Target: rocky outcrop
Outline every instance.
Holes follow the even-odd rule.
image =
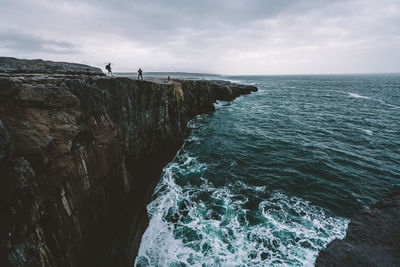
[[[59,74],[74,74],[97,75],[104,75],[101,69],[82,64],[70,63],[62,62],[44,61],[40,59],[31,60],[23,59],[18,59],[10,57],[0,57],[0,73],[36,73]]]
[[[0,230],[0,266],[128,266],[133,264],[142,234],[148,223],[146,208],[163,167],[170,161],[183,143],[188,121],[198,114],[214,111],[214,102],[218,99],[230,100],[242,94],[257,91],[256,87],[206,81],[172,81],[168,83],[158,83],[121,78],[110,78],[102,76],[78,75],[18,74],[0,74],[0,195],[2,226]]]
[[[316,262],[316,266],[400,266],[400,188],[388,197],[369,208],[361,211],[355,216],[351,220],[348,226],[346,237],[342,240],[337,239],[328,244],[327,248],[320,252]]]

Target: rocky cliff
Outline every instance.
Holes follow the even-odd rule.
[[[388,197],[369,208],[361,211],[351,219],[347,230],[346,237],[342,240],[337,239],[328,244],[325,250],[321,251],[316,261],[316,266],[400,266],[400,188]]]
[[[170,161],[183,143],[188,121],[198,114],[215,111],[213,103],[217,100],[231,100],[240,95],[256,91],[256,87],[213,81],[172,81],[168,83],[160,83],[122,78],[105,78],[99,69],[84,66],[88,73],[62,63],[41,61],[45,66],[31,69],[24,75],[24,62],[15,63],[13,69],[4,63],[0,70],[0,195],[2,226],[0,230],[0,266],[132,266],[143,233],[148,223],[146,208],[163,167]],[[49,74],[48,64],[61,67],[57,75]]]
[[[95,75],[99,75],[104,76],[103,72],[98,68],[82,64],[61,62],[46,61],[39,59],[32,60],[22,59],[18,59],[10,57],[0,57],[0,73],[45,73],[54,75],[55,74],[76,74]]]

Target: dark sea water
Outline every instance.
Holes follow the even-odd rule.
[[[165,168],[148,209],[150,224],[143,237],[136,262],[136,266],[312,266],[319,251],[333,239],[344,237],[349,219],[357,211],[381,199],[400,183],[400,74],[382,75],[280,76],[251,76],[219,77],[257,86],[260,91],[239,98],[232,102],[217,102],[215,113],[198,116],[188,124],[191,131],[183,147],[172,162]]]

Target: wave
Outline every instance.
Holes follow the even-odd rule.
[[[347,92],[349,96],[357,98],[368,99],[370,99],[370,97],[359,95],[355,93]]]
[[[400,109],[400,106],[398,106],[390,104],[387,103],[382,100],[375,100],[377,101],[384,105],[385,105],[392,108]]]
[[[370,99],[374,101],[376,101],[386,106],[393,108],[400,108],[400,106],[396,106],[396,105],[389,104],[382,100],[370,98],[370,97],[359,95],[355,93],[353,93],[347,92],[349,96],[357,98],[366,99]]]
[[[256,83],[260,88],[259,93],[230,102],[218,101],[216,105],[217,113],[199,116],[188,124],[191,133],[175,159],[166,167],[148,208],[150,223],[143,237],[136,262],[137,266],[313,266],[317,254],[330,240],[344,236],[349,217],[362,207],[368,206],[387,193],[388,188],[398,183],[396,179],[399,172],[396,149],[398,130],[395,126],[398,113],[398,77],[385,86],[385,80],[377,79],[372,81],[361,77],[361,81],[354,83],[353,78],[329,79],[292,77],[256,79],[252,77],[242,80]]]
[[[332,239],[343,237],[348,220],[330,215],[324,210],[296,197],[290,197],[281,192],[272,192],[271,197],[261,202],[256,210],[249,210],[245,208],[249,199],[234,190],[236,186],[246,191],[251,190],[256,193],[267,190],[265,186],[254,186],[241,182],[237,183],[232,187],[216,187],[203,176],[208,166],[199,162],[196,158],[184,153],[177,160],[166,167],[161,181],[155,191],[155,199],[148,205],[148,212],[150,216],[150,223],[143,237],[135,266],[178,266],[186,264],[194,266],[229,266],[240,265],[263,266],[286,265],[313,265],[318,252]],[[201,173],[200,177],[201,183],[199,187],[186,182],[179,186],[181,177],[189,178],[193,173]]]
[[[366,129],[362,129],[362,131],[369,135],[372,135],[374,133],[370,130]]]
[[[333,91],[347,94],[351,97],[364,99],[368,99],[379,102],[380,103],[383,105],[393,108],[400,109],[400,106],[398,106],[386,103],[385,101],[379,99],[375,99],[367,96],[360,95],[355,93],[347,92],[336,90],[324,90],[327,91]]]

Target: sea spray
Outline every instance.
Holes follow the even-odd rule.
[[[250,200],[241,194],[235,193],[234,186],[216,188],[202,176],[207,168],[205,164],[200,163],[183,149],[174,162],[168,165],[165,169],[161,180],[155,191],[155,198],[148,208],[150,219],[150,224],[144,235],[136,262],[137,266],[179,266],[185,264],[195,266],[235,266],[245,265],[258,266],[275,264],[294,265],[312,265],[319,250],[334,238],[342,238],[347,224],[348,220],[333,216],[322,209],[296,197],[291,198],[280,192],[273,192],[270,198],[261,202],[257,210],[249,210],[243,207]],[[183,177],[196,177],[201,181],[201,185],[195,186],[189,184],[181,186],[176,183]],[[241,182],[236,185],[257,192],[262,192],[269,189],[262,187],[256,187]]]

